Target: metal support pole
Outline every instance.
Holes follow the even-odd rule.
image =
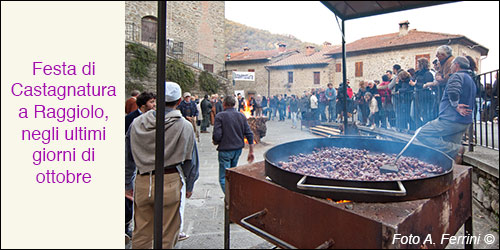
[[[157,55],[157,99],[158,103],[156,117],[156,133],[155,156],[155,176],[154,207],[154,249],[162,249],[163,223],[163,197],[164,175],[164,134],[165,98],[165,89],[166,47],[166,1],[158,1],[158,32]]]
[[[342,35],[342,56],[343,76],[343,85],[342,94],[344,98],[343,103],[343,117],[344,131],[344,135],[348,135],[348,128],[347,123],[348,125],[347,108],[347,100],[348,96],[347,94],[347,90],[346,61],[346,51],[345,30],[345,22],[342,18],[342,31],[341,29]]]
[[[230,249],[230,227],[229,208],[229,203],[227,195],[224,200],[224,249]],[[226,192],[228,188],[226,186]]]
[[[464,227],[464,235],[467,239],[470,238],[473,234],[473,220],[472,216],[466,220]],[[464,246],[465,249],[473,249],[473,246],[472,241],[470,241],[466,240]]]
[[[270,94],[270,71],[268,67],[266,65],[265,68],[267,70],[268,74],[268,96],[267,94],[269,100]]]

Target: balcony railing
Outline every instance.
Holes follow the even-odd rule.
[[[212,73],[216,73],[221,76],[228,77],[224,75],[225,71],[225,66],[224,62],[222,62],[185,47],[183,42],[179,41],[175,41],[172,39],[167,39],[167,45],[166,54],[171,57],[178,59],[186,64]],[[156,38],[155,34],[151,33],[142,33],[140,27],[132,23],[126,22],[126,40],[133,41],[144,45],[152,49],[156,49]],[[146,35],[149,37],[142,37]]]

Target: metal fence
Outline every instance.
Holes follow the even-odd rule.
[[[473,144],[495,149],[499,150],[500,127],[498,121],[499,106],[498,101],[499,92],[497,82],[498,70],[497,70],[477,75],[478,93],[476,97],[476,104],[474,108],[474,120],[473,131],[474,139]],[[470,147],[470,151],[474,148]]]
[[[378,125],[383,126],[387,123],[401,132],[412,132],[417,128],[438,117],[439,104],[441,100],[444,87],[437,87],[432,89],[422,89],[409,92],[401,92],[393,94],[391,100],[391,107],[387,108],[379,104]],[[498,150],[500,137],[499,133],[500,129],[498,121],[498,112],[499,108],[498,101],[498,88],[495,75],[499,73],[497,70],[478,75],[475,80],[477,85],[477,89],[476,102],[473,108],[473,118],[474,122],[466,135],[465,139],[469,145],[469,151],[473,151],[474,146],[481,146],[493,149]]]
[[[171,57],[178,59],[186,64],[209,72],[214,73],[227,78],[225,67],[225,63],[212,58],[198,52],[185,47],[183,42],[179,41],[175,41],[171,39],[167,39],[167,45],[166,54]],[[141,32],[141,28],[134,23],[128,22],[126,24],[126,40],[133,41],[144,45],[152,49],[156,49],[156,36],[150,32]],[[144,37],[146,35],[149,37]]]

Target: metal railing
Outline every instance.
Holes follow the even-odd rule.
[[[473,145],[479,145],[497,150],[499,149],[500,127],[498,121],[498,116],[499,108],[498,99],[499,93],[495,74],[498,75],[498,70],[496,70],[478,75],[476,81],[478,84],[478,92],[476,96],[476,105],[474,108],[474,113],[473,117],[474,121],[473,129],[474,141]]]
[[[438,87],[431,89],[422,89],[409,92],[398,92],[392,94],[392,109],[380,109],[378,116],[378,125],[383,126],[386,121],[391,127],[395,128],[401,132],[409,133],[415,131],[415,129],[438,117],[439,104],[441,100],[444,87]],[[473,125],[470,127],[465,139],[469,146],[469,151],[473,151],[474,146],[481,146],[492,149],[499,150],[500,128],[498,121],[498,112],[499,108],[498,101],[498,87],[496,84],[495,74],[499,74],[497,70],[478,75],[475,80],[477,85],[476,103],[473,109]]]
[[[214,59],[198,52],[185,47],[183,42],[175,42],[171,39],[167,39],[167,47],[166,54],[171,57],[178,59],[186,64],[209,72],[214,73],[227,78],[225,67],[225,63]],[[126,40],[133,41],[144,45],[152,49],[156,49],[156,37],[150,37],[144,38],[140,27],[134,23],[130,22],[126,22]]]

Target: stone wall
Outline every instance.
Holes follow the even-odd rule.
[[[385,74],[386,70],[392,70],[392,67],[395,63],[401,65],[402,69],[416,68],[415,61],[416,55],[421,55],[428,54],[431,60],[430,65],[432,67],[432,61],[435,57],[436,50],[438,46],[428,46],[424,47],[414,48],[409,49],[388,51],[384,52],[374,53],[352,56],[346,58],[347,64],[347,77],[350,81],[350,85],[354,92],[357,92],[359,88],[359,82],[363,80],[381,80],[382,75]],[[454,56],[461,55],[469,55],[476,59],[479,65],[480,53],[463,45],[453,44],[452,47]],[[331,63],[331,67],[334,74],[333,79],[334,87],[337,87],[342,81],[342,72],[335,72],[334,65],[342,62],[342,58],[337,58]],[[355,77],[355,62],[363,62],[363,75],[360,77]]]
[[[130,73],[129,64],[130,60],[135,57],[134,53],[127,48],[127,45],[131,42],[126,42],[125,57],[125,80],[126,88],[142,88],[143,91],[147,91],[156,92],[156,63],[151,63],[148,68],[148,72],[147,76],[141,78],[137,77],[133,77]],[[225,94],[234,93],[233,87],[229,79],[212,74],[215,78],[216,77],[220,85],[218,94]],[[191,91],[191,94],[204,95],[205,93],[200,89],[198,81]],[[186,65],[195,73],[195,79],[198,80],[198,76],[203,71],[190,65]],[[128,98],[130,93],[126,93],[126,97]],[[145,46],[142,46],[146,49],[150,49]]]
[[[261,61],[254,63],[242,63],[234,64],[236,63],[227,64],[226,68],[228,71],[228,78],[232,80],[232,74],[231,76],[232,71],[248,72],[249,68],[255,70],[255,81],[235,81],[234,86],[233,85],[234,90],[245,90],[245,97],[248,97],[248,92],[253,92],[264,96],[268,96],[268,73],[264,66],[268,65],[267,61]]]
[[[268,77],[268,72],[264,67],[270,63],[264,62],[257,63],[251,63],[227,64],[226,66],[229,75],[233,69],[234,70],[246,72],[250,69],[255,69],[255,82],[245,81],[235,81],[234,90],[244,90],[246,96],[248,92],[254,92],[267,97],[269,92],[270,95],[285,94],[289,95],[293,94],[301,96],[305,91],[309,91],[313,88],[327,88],[327,85],[330,81],[330,70],[327,66],[321,67],[282,68],[270,68]],[[320,84],[314,84],[314,72],[320,72]],[[293,83],[289,85],[288,82],[288,72],[293,72]],[[268,79],[272,82],[269,86]]]
[[[303,91],[309,91],[313,88],[322,88],[326,89],[329,82],[331,82],[330,75],[331,75],[331,71],[330,67],[326,66],[317,66],[315,67],[307,67],[287,68],[271,69],[271,95],[281,94],[285,94],[289,95],[294,94],[300,96],[305,92]],[[320,84],[314,84],[314,72],[320,72]],[[288,72],[293,72],[293,83],[288,84]]]
[[[129,66],[132,59],[135,58],[135,54],[130,50],[127,45],[131,44],[131,42],[125,42],[125,79],[126,89],[136,89],[145,91],[149,91],[156,92],[156,63],[151,63],[148,67],[148,71],[147,76],[141,78],[137,77],[134,77],[131,75]],[[130,96],[130,93],[125,93],[127,98]],[[150,49],[145,46],[141,44],[145,49]]]
[[[483,208],[490,212],[490,216],[498,221],[499,209],[499,183],[498,178],[495,177],[480,170],[481,169],[474,168],[473,175],[473,181],[472,185],[473,197]]]
[[[399,64],[403,69],[416,68],[416,55],[429,55],[431,62],[435,57],[435,53],[438,46],[427,46],[425,47],[415,48],[351,56],[347,58],[347,77],[351,83],[350,85],[354,92],[357,92],[359,88],[359,82],[363,80],[380,80],[386,70],[392,70],[393,64]],[[336,72],[336,64],[342,62],[342,58],[335,58],[328,66],[305,68],[304,67],[271,69],[271,95],[287,93],[300,95],[305,91],[315,88],[321,87],[325,88],[330,81],[336,89],[342,81],[342,72]],[[263,67],[272,63],[253,63],[227,64],[226,68],[230,73],[233,68],[239,71],[248,71],[248,69],[255,69],[256,75],[256,80],[254,83],[246,82],[236,82],[234,88],[238,90],[255,91],[259,94],[264,95],[268,94],[267,72]],[[480,60],[480,53],[465,46],[460,44],[449,45],[453,48],[453,55],[469,55],[476,59],[479,66]],[[355,77],[355,62],[363,62],[363,75],[359,77]],[[290,88],[286,87],[288,80],[288,72],[294,72],[294,81]],[[313,72],[320,72],[320,76],[321,80],[319,85],[314,85]]]
[[[224,37],[225,17],[225,5],[224,1],[167,1],[167,38],[173,38],[175,42],[179,41],[184,42],[184,47],[190,50],[198,52],[214,60],[212,61],[206,58],[201,63],[214,64],[214,72],[218,72],[222,71],[224,67],[225,41]],[[196,54],[185,51],[185,57],[196,57]],[[197,61],[197,58],[186,58],[186,60],[193,61]]]
[[[184,42],[184,54],[182,59],[187,62],[198,62],[198,53],[206,56],[200,56],[200,63],[213,64],[214,68],[214,72],[219,72],[224,70],[224,51],[225,41],[224,37],[225,17],[225,5],[224,1],[167,1],[167,38],[172,39],[176,42]],[[140,40],[141,19],[146,16],[152,16],[157,17],[157,2],[151,1],[125,1],[126,10],[125,22],[132,23],[138,27],[137,38],[136,42]]]

